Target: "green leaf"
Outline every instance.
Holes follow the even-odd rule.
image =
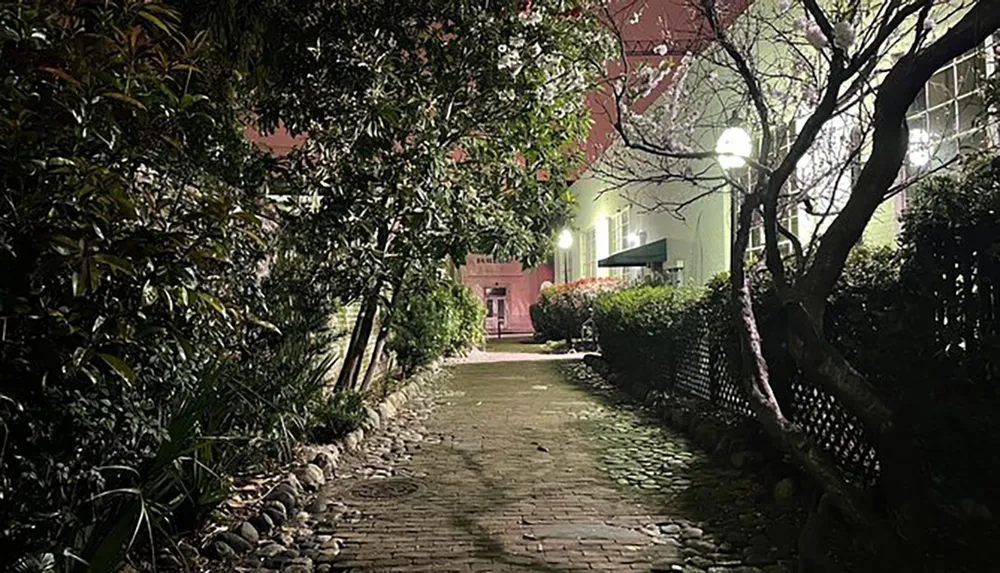
[[[64,235],[55,235],[50,238],[51,245],[58,253],[65,256],[79,250],[79,244],[68,237]]]
[[[60,157],[53,157],[46,160],[46,165],[48,168],[61,167],[72,167],[76,166],[76,162],[71,159]]]
[[[182,143],[178,140],[172,137],[165,135],[161,135],[161,138],[173,147],[182,152],[184,151],[184,147]]]
[[[107,92],[102,95],[130,104],[145,111],[148,109],[143,104],[134,98],[118,92]]]
[[[134,268],[131,263],[117,256],[106,253],[99,253],[92,256],[95,261],[106,265],[114,269],[130,275],[134,274]]]
[[[173,32],[161,19],[154,15],[148,12],[144,11],[140,11],[139,16],[145,19],[163,31],[170,36],[172,36]]]
[[[207,293],[203,292],[198,292],[197,295],[198,297],[212,308],[218,312],[224,315],[226,314],[226,310],[224,305],[215,297]]]
[[[78,270],[73,272],[71,281],[72,283],[72,290],[75,297],[82,296],[86,292],[88,280],[87,275],[88,267],[85,260],[83,260]]]
[[[136,377],[135,372],[120,358],[111,354],[103,353],[98,353],[98,356],[120,376],[128,383],[133,383]]]
[[[201,94],[185,94],[181,99],[181,105],[182,109],[186,109],[196,104],[209,99],[208,96]]]
[[[180,354],[182,360],[186,360],[194,355],[195,350],[192,344],[184,337],[177,335],[176,340],[178,344]]]
[[[264,320],[252,313],[247,313],[247,319],[252,323],[262,327],[270,331],[274,332],[278,334],[282,334],[281,330],[275,325],[272,323]]]

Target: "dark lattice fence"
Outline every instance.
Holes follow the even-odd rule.
[[[731,355],[735,346],[729,343],[732,332],[713,330],[712,326],[727,328],[729,325],[712,324],[704,320],[688,323],[681,342],[676,346],[674,377],[667,386],[675,392],[708,401],[726,413],[746,417],[753,415],[737,370],[738,358]],[[788,384],[788,399],[784,405],[787,412],[818,444],[833,455],[841,467],[859,482],[872,483],[878,475],[878,464],[874,449],[865,437],[860,423],[840,405],[833,396],[802,379],[797,371],[785,372],[789,380],[776,380],[774,385]],[[706,316],[693,310],[700,318]]]

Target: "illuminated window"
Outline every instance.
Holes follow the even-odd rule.
[[[988,51],[981,49],[975,49],[951,62],[935,73],[918,95],[908,110],[907,121],[911,136],[911,150],[906,164],[907,176],[916,175],[923,167],[934,168],[952,160],[962,151],[981,149],[987,141],[981,123],[985,109],[981,88],[988,71]]]
[[[610,220],[609,254],[613,254],[634,247],[628,243],[628,238],[630,231],[630,214],[629,209],[618,211]],[[609,270],[612,277],[621,277],[626,274],[627,269],[620,267],[613,267]]]
[[[590,278],[595,277],[597,268],[596,249],[596,229],[592,227],[583,232],[583,239],[581,242],[581,278]]]

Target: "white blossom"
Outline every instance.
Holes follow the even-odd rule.
[[[534,58],[538,57],[541,54],[542,50],[538,43],[534,43],[529,49],[530,54]]]
[[[665,56],[668,52],[668,47],[664,44],[660,44],[653,48],[653,52],[660,56]]]
[[[511,38],[509,43],[511,47],[516,48],[522,48],[525,44],[525,39],[521,36],[518,36]]]
[[[528,13],[523,12],[519,14],[519,17],[526,26],[536,26],[541,24],[543,17],[540,10],[536,9]]]
[[[822,49],[828,45],[828,40],[819,27],[815,24],[810,24],[805,30],[804,34],[808,43],[818,50]]]
[[[524,65],[521,59],[520,54],[517,50],[509,49],[501,50],[502,55],[497,64],[499,69],[503,70],[505,69],[510,70],[512,76],[518,76]]]
[[[924,21],[923,28],[928,31],[932,30],[936,27],[936,23],[933,19],[929,18]]]
[[[850,49],[854,44],[856,37],[856,32],[849,22],[845,21],[841,21],[836,23],[833,27],[833,39],[836,46],[846,51]]]
[[[778,13],[783,14],[787,13],[791,8],[791,0],[780,0],[778,4]]]
[[[803,16],[796,19],[794,23],[795,29],[801,31],[805,30],[809,25],[809,19]]]
[[[642,16],[643,9],[641,9],[633,13],[629,21],[629,24],[634,25],[638,24]]]
[[[502,54],[506,53],[509,47],[505,44],[500,44],[497,48],[498,52]]]

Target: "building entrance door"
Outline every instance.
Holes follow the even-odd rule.
[[[508,309],[507,295],[507,291],[506,287],[490,287],[485,290],[486,298],[486,307],[487,311],[486,322],[486,328],[487,334],[495,334],[500,337],[506,325]]]

